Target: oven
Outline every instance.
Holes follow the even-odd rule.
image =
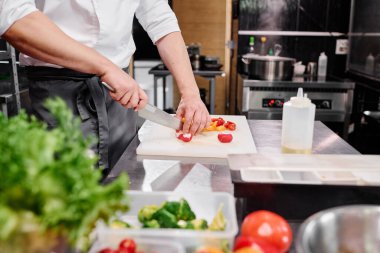
[[[249,119],[267,119],[278,120],[282,119],[282,114],[283,104],[287,101],[289,101],[291,97],[296,96],[298,88],[301,87],[316,106],[316,113],[315,120],[326,122],[338,122],[343,123],[343,137],[347,139],[353,100],[353,92],[355,87],[355,83],[348,81],[325,80],[327,81],[308,80],[303,78],[295,79],[291,81],[273,81],[253,80],[243,75],[239,75],[238,79],[238,90],[237,103],[238,113],[243,114]]]

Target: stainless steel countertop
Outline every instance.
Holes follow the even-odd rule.
[[[137,135],[105,180],[105,182],[111,181],[122,172],[126,171],[130,178],[130,189],[134,190],[151,191],[179,191],[183,190],[218,191],[228,192],[233,194],[233,186],[229,169],[227,165],[227,159],[212,159],[176,157],[141,157],[136,155],[136,149],[139,144]],[[259,154],[277,154],[281,153],[280,140],[281,142],[281,121],[271,120],[249,120],[248,122]],[[313,149],[313,154],[360,154],[357,151],[322,123],[320,122],[315,122]]]

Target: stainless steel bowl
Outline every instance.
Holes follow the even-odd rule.
[[[355,205],[353,206],[347,206],[329,209],[315,214],[307,219],[301,226],[296,239],[296,249],[297,253],[380,253],[380,206],[362,205]]]

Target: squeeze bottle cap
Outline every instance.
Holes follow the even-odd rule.
[[[306,107],[310,106],[311,102],[311,100],[306,96],[308,95],[303,93],[303,88],[298,88],[297,96],[295,97],[291,97],[290,102],[289,100],[290,106],[301,107]]]

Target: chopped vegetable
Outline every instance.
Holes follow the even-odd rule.
[[[119,247],[118,251],[124,253],[135,253],[136,251],[136,244],[134,240],[128,238],[123,240],[119,243]]]
[[[143,228],[175,228],[186,229],[201,230],[205,230],[209,229],[207,221],[204,219],[197,218],[186,199],[182,198],[178,201],[164,201],[160,207],[158,207],[155,205],[149,205],[144,207],[140,210],[138,215],[139,221],[143,224]],[[214,230],[223,230],[224,228],[222,223],[223,221],[225,225],[224,217],[221,209],[218,209],[218,212],[213,220],[217,219],[217,223],[214,227]]]
[[[221,231],[225,230],[227,223],[224,215],[222,209],[223,209],[223,205],[221,204],[218,209],[218,210],[209,227],[210,230],[217,231]]]
[[[14,243],[20,234],[22,225],[28,223],[35,228],[35,233],[42,236],[52,231],[64,237],[68,237],[69,242],[79,248],[84,248],[89,234],[98,219],[102,219],[106,222],[118,211],[127,211],[129,202],[124,192],[128,185],[128,177],[124,173],[117,179],[107,186],[99,185],[102,175],[101,170],[94,169],[98,157],[88,156],[88,151],[92,142],[91,139],[85,139],[80,129],[80,119],[75,119],[63,100],[48,100],[47,106],[55,117],[57,125],[55,129],[48,131],[47,126],[34,118],[30,118],[23,112],[14,117],[7,119],[0,112],[0,179],[0,252],[27,252],[27,250],[16,250],[8,251],[2,248],[13,243],[13,247],[33,247],[27,243],[23,245]]]
[[[198,230],[204,230],[208,229],[208,225],[206,220],[202,219],[195,219],[191,221],[190,221],[193,226],[193,229]]]
[[[231,142],[233,138],[232,134],[226,133],[221,133],[219,134],[218,135],[218,140],[223,143],[229,143]]]
[[[114,220],[110,222],[109,227],[117,229],[124,228],[131,228],[132,226],[126,222],[125,222],[121,220]]]
[[[153,214],[159,209],[159,207],[155,205],[148,205],[139,210],[138,215],[138,220],[143,223],[152,219]]]
[[[152,217],[154,219],[159,223],[161,229],[162,228],[177,228],[177,221],[176,216],[165,209],[161,208],[155,212]]]

